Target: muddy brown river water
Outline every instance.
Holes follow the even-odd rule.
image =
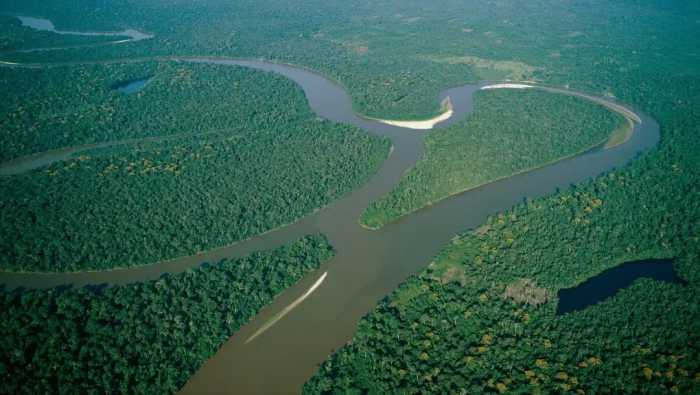
[[[436,253],[458,233],[477,227],[490,215],[507,209],[527,198],[542,197],[625,164],[656,145],[659,139],[659,127],[655,121],[642,113],[608,99],[589,96],[559,88],[537,87],[554,93],[574,95],[598,102],[634,121],[634,132],[628,141],[611,149],[594,149],[578,156],[485,185],[448,198],[411,214],[377,231],[367,230],[358,225],[358,218],[371,201],[390,191],[423,154],[423,140],[427,133],[393,126],[360,117],[353,112],[351,100],[341,87],[318,74],[291,66],[260,61],[211,58],[167,58],[174,61],[249,67],[286,76],[301,86],[312,109],[322,118],[355,125],[371,133],[390,138],[393,144],[392,154],[369,182],[338,201],[292,224],[242,242],[205,253],[141,267],[99,272],[52,274],[0,273],[0,282],[9,287],[45,288],[66,284],[77,286],[92,284],[123,284],[157,278],[165,273],[175,273],[226,257],[241,256],[257,250],[270,249],[312,233],[324,233],[337,251],[337,256],[280,295],[227,341],[221,349],[199,369],[182,390],[184,394],[222,393],[239,394],[297,393],[323,360],[353,337],[359,319],[373,308],[379,299],[390,292],[408,277],[426,267]],[[438,99],[451,98],[454,114],[436,127],[441,128],[460,121],[472,111],[472,94],[487,84],[461,86],[445,91]],[[24,158],[23,168],[39,167],[78,152],[62,150]],[[283,318],[248,342],[249,338],[287,307],[307,292],[314,284],[316,289]]]

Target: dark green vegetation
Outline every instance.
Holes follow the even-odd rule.
[[[62,35],[44,31],[38,31],[29,27],[22,26],[22,24],[17,18],[6,15],[0,15],[0,53],[7,51],[22,50],[28,50],[40,48],[51,48],[73,46],[90,45],[128,39],[128,37],[109,36],[89,36]]]
[[[613,4],[600,0],[569,4],[548,0],[528,1],[525,5],[502,1],[485,2],[450,0],[429,7],[422,0],[350,1],[309,0],[302,2],[209,0],[204,4],[185,1],[167,2],[151,0],[136,5],[127,0],[110,1],[109,5],[91,0],[22,1],[0,0],[0,10],[50,17],[59,29],[111,31],[134,28],[153,33],[155,38],[125,45],[7,56],[5,60],[71,61],[77,59],[102,59],[162,55],[211,55],[267,58],[310,67],[338,80],[348,89],[359,111],[377,118],[415,118],[436,115],[440,109],[436,99],[441,90],[466,82],[486,78],[534,79],[558,83],[574,83],[596,92],[611,90],[617,95],[619,78],[634,78],[641,82],[648,75],[638,66],[643,63],[658,65],[657,76],[667,76],[668,67],[685,67],[680,58],[697,57],[688,48],[697,32],[698,3],[664,4],[653,1],[621,1]],[[640,47],[641,40],[647,40],[648,46]]]
[[[536,90],[497,89],[476,92],[474,111],[466,121],[447,129],[435,131],[426,138],[426,152],[417,165],[406,174],[392,192],[370,205],[363,214],[361,221],[362,225],[375,229],[429,204],[459,192],[576,154],[602,144],[615,129],[626,125],[625,118],[603,107],[580,98]]]
[[[50,17],[58,29],[109,31],[136,28],[154,34],[155,38],[125,45],[72,49],[50,53],[12,54],[5,56],[3,60],[24,61],[72,61],[76,59],[105,59],[165,55],[206,55],[265,58],[310,67],[341,82],[350,92],[358,111],[373,117],[399,119],[428,117],[440,111],[436,96],[441,90],[464,82],[465,78],[478,79],[480,75],[477,68],[469,62],[432,58],[434,44],[429,40],[412,40],[422,51],[405,48],[406,35],[419,38],[435,28],[425,17],[418,21],[403,13],[429,12],[419,1],[396,3],[320,1],[290,2],[244,0],[233,2],[221,0],[208,1],[204,4],[183,1],[169,2],[154,0],[136,6],[128,0],[111,1],[107,7],[92,0],[56,0],[49,2],[30,0],[18,4],[11,0],[1,0],[0,10]],[[462,24],[450,26],[450,31],[461,31]],[[496,71],[497,76],[512,75],[510,71]],[[415,92],[418,83],[422,89],[420,93]],[[188,14],[186,21],[181,17]]]
[[[373,385],[379,387],[441,391],[459,386],[469,393],[505,391],[541,392],[587,389],[591,392],[663,393],[667,391],[698,392],[698,336],[700,213],[700,150],[697,139],[700,122],[700,63],[696,42],[700,34],[700,2],[640,0],[537,1],[478,1],[450,0],[429,4],[422,0],[280,2],[260,0],[190,2],[150,0],[135,5],[130,1],[78,1],[0,0],[0,9],[52,17],[59,28],[115,30],[128,26],[154,32],[156,38],[122,46],[3,56],[3,60],[64,61],[176,54],[264,57],[307,66],[333,77],[348,88],[359,111],[380,118],[424,118],[438,113],[437,94],[441,89],[480,78],[530,78],[595,94],[612,94],[650,114],[661,123],[662,141],[658,150],[611,174],[599,178],[579,188],[517,208],[479,231],[484,235],[466,235],[441,255],[438,265],[406,283],[363,322],[355,342],[335,355],[305,389],[311,392],[348,387],[358,390]],[[643,280],[602,304],[557,319],[553,291],[576,284],[622,262],[639,258],[678,256],[678,271],[690,283],[684,287]],[[509,284],[512,296],[521,288],[543,304],[528,307],[504,297]],[[446,280],[463,278],[464,286]]]
[[[212,356],[227,339],[279,293],[332,257],[333,251],[325,239],[319,236],[310,236],[296,242],[269,252],[256,253],[244,258],[229,260],[148,282],[102,289],[82,288],[0,293],[0,375],[2,382],[0,394],[70,393],[175,393],[207,358]]]
[[[453,241],[420,276],[412,278],[379,304],[360,324],[357,337],[322,366],[320,372],[305,386],[305,393],[422,393],[480,393],[484,392],[535,393],[582,392],[577,393],[694,393],[700,386],[700,275],[697,270],[700,225],[698,221],[676,222],[674,215],[688,218],[700,208],[696,200],[684,209],[675,205],[683,192],[669,198],[643,191],[654,184],[634,185],[631,173],[618,172],[599,179],[596,183],[544,200],[530,202],[489,220],[486,225]],[[556,290],[571,287],[621,262],[646,257],[667,257],[679,255],[676,267],[681,276],[690,281],[687,286],[663,283],[643,278],[611,299],[578,312],[556,317]],[[629,199],[629,193],[640,198],[624,212],[618,206]],[[697,177],[684,192],[698,194]],[[645,223],[635,223],[641,215],[647,215]],[[666,204],[674,206],[673,213],[665,210]]]
[[[235,242],[294,221],[366,182],[387,155],[389,143],[348,126],[320,120],[311,112],[300,88],[282,77],[238,67],[150,63],[36,70],[1,70],[5,83],[14,86],[7,100],[3,143],[5,157],[66,145],[106,140],[150,136],[179,135],[175,138],[88,151],[73,159],[17,176],[0,178],[0,267],[4,270],[43,271],[73,271],[139,265],[192,254]],[[113,82],[154,75],[146,89],[127,96],[111,89]],[[67,73],[71,80],[58,78]]]
[[[516,27],[525,31],[512,33],[520,38],[534,41],[543,39],[542,27],[503,21],[509,10],[504,5],[470,4],[460,0],[442,2],[440,7],[426,7],[423,1],[356,1],[350,2],[311,0],[304,3],[244,0],[235,2],[215,0],[203,4],[180,1],[173,3],[153,0],[136,7],[128,0],[113,1],[106,7],[91,0],[25,1],[20,4],[9,0],[2,0],[0,9],[50,17],[60,29],[112,31],[135,27],[153,33],[156,38],[121,46],[109,46],[60,51],[52,53],[13,54],[6,59],[18,61],[71,61],[75,59],[102,59],[162,55],[209,55],[264,58],[306,66],[340,81],[350,92],[358,111],[372,117],[398,119],[427,118],[441,111],[436,99],[441,90],[469,81],[505,78],[527,79],[543,75],[546,71],[521,60],[525,54],[520,43],[510,43],[511,33],[503,30]],[[505,26],[494,30],[489,21],[498,21]],[[516,51],[511,57],[502,54]],[[183,21],[183,13],[189,16]]]
[[[4,161],[21,156],[53,149],[100,142],[168,135],[191,135],[215,132],[234,135],[243,131],[253,134],[274,129],[285,129],[290,133],[304,123],[320,124],[308,106],[302,90],[286,78],[243,68],[210,65],[147,62],[63,67],[44,69],[18,69],[0,68],[0,88],[5,94],[0,109],[3,116],[0,120],[0,160]],[[113,88],[117,83],[154,76],[145,90],[133,95],[124,95]]]
[[[496,393],[551,393],[584,391],[588,393],[697,393],[700,389],[700,269],[700,149],[697,138],[700,121],[700,60],[696,50],[700,13],[697,4],[622,1],[614,4],[596,1],[582,3],[539,1],[523,3],[490,2],[484,9],[461,13],[459,21],[474,27],[482,40],[488,30],[502,42],[492,47],[492,57],[518,59],[546,70],[540,77],[552,84],[566,84],[592,92],[611,92],[623,102],[633,104],[654,117],[661,124],[662,140],[659,149],[621,169],[600,177],[580,187],[525,204],[492,219],[476,232],[461,236],[436,258],[434,265],[399,288],[362,321],[354,341],[330,358],[305,388],[305,392],[371,392]],[[555,316],[557,289],[571,287],[613,266],[632,260],[675,256],[678,273],[689,283],[684,286],[641,280],[604,303],[561,317]],[[428,41],[437,45],[448,36],[435,33]]]

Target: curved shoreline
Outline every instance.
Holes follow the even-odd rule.
[[[635,114],[623,106],[610,102],[605,102],[601,99],[578,92],[552,87],[529,84],[498,83],[498,84],[480,86],[480,90],[511,89],[537,89],[552,93],[573,96],[588,100],[622,116],[626,120],[625,129],[625,134],[620,141],[613,141],[615,131],[605,138],[597,143],[572,153],[535,166],[517,171],[511,174],[489,180],[479,184],[461,189],[434,200],[429,200],[421,206],[417,208],[406,212],[386,223],[376,226],[370,226],[363,222],[361,217],[358,220],[358,224],[365,229],[372,231],[376,231],[387,225],[415,212],[431,206],[441,201],[485,186],[508,178],[532,172],[551,165],[586,153],[593,150],[600,149],[606,150],[614,148],[625,143],[631,138],[634,131],[635,124],[641,124],[641,119]]]
[[[324,233],[338,254],[318,270],[324,272],[324,286],[315,288],[315,297],[295,306],[295,314],[287,314],[284,320],[272,320],[308,291],[309,276],[288,288],[234,335],[188,382],[181,392],[199,394],[214,391],[232,393],[283,393],[296,392],[333,350],[342,346],[353,336],[357,321],[375,306],[376,302],[410,276],[427,266],[433,257],[456,234],[478,226],[490,215],[507,209],[527,198],[547,196],[574,183],[582,182],[625,164],[657,145],[660,136],[658,124],[648,116],[612,101],[581,93],[558,88],[541,87],[587,98],[618,109],[639,120],[634,126],[634,132],[627,142],[606,150],[592,150],[525,173],[514,175],[450,197],[414,212],[371,233],[357,225],[357,219],[369,202],[390,191],[423,154],[423,138],[426,134],[406,133],[406,129],[363,118],[353,112],[351,99],[337,84],[319,74],[279,64],[246,60],[168,57],[159,59],[243,66],[278,73],[298,83],[305,92],[310,107],[319,116],[332,121],[350,123],[372,133],[390,138],[393,150],[380,169],[366,184],[338,200],[290,225],[213,251],[160,263],[108,272],[32,274],[0,273],[0,283],[31,288],[45,288],[63,284],[78,286],[89,284],[123,284],[157,278],[163,274],[177,272],[225,257],[234,257],[270,248],[310,233]],[[472,111],[472,94],[485,84],[449,88],[443,95],[449,96],[455,107],[452,116],[437,127],[444,127],[459,120]],[[264,329],[254,342],[241,341]]]
[[[218,133],[214,131],[197,134],[177,134],[161,136],[152,136],[86,144],[51,150],[16,158],[0,164],[0,177],[16,175],[58,162],[73,159],[75,154],[96,149],[150,142],[157,142],[186,137],[213,134]],[[176,263],[186,260],[205,260],[208,256],[222,252],[228,252],[252,240],[293,225],[313,216],[318,212],[332,206],[334,201],[325,206],[319,207],[302,217],[288,223],[277,226],[266,231],[235,242],[192,255],[180,256],[160,261],[133,265],[116,266],[101,270],[85,270],[65,272],[6,271],[0,270],[0,281],[5,277],[13,275],[32,276],[64,276],[124,272],[155,266],[164,267],[171,263]],[[623,106],[603,99],[567,89],[546,86],[504,83],[481,82],[447,90],[440,95],[446,95],[442,102],[450,107],[449,116],[439,123],[457,119],[448,91],[467,87],[476,89],[472,92],[493,89],[538,89],[557,94],[571,95],[592,101],[622,115],[632,124],[641,123],[641,119],[632,111]],[[184,62],[239,66],[274,72],[290,78],[288,74],[282,73],[280,69],[295,72],[308,73],[332,83],[337,89],[344,90],[337,82],[328,79],[314,71],[292,65],[258,60],[247,60],[228,58],[198,57],[158,57],[150,59],[142,57],[131,62],[163,61]],[[371,227],[361,222],[361,216],[357,217],[356,224],[366,231],[376,231],[418,211],[426,209],[440,202],[512,177],[529,173],[585,153],[605,145],[605,140],[598,144],[546,163],[460,190],[426,204],[399,217],[379,227]],[[396,126],[402,121],[392,121],[370,118],[352,112],[354,119],[365,121],[364,128],[367,132],[367,122],[387,125],[402,131],[414,131],[415,128]],[[38,64],[25,65],[21,63],[20,67],[42,67]],[[330,121],[348,122],[348,120],[335,119],[328,117]],[[392,144],[388,158],[394,151],[395,145]],[[418,162],[418,158],[414,163],[404,170],[407,171]],[[469,108],[463,117],[472,112]],[[349,123],[354,123],[350,117]],[[444,115],[432,119],[442,118]]]
[[[367,117],[365,118],[367,119],[383,123],[389,125],[395,126],[407,129],[420,130],[430,130],[440,123],[449,120],[454,113],[452,104],[450,99],[448,96],[443,102],[441,107],[446,110],[441,114],[430,119],[422,120],[391,120]]]
[[[72,45],[57,47],[45,47],[21,49],[12,49],[0,52],[8,54],[15,53],[27,53],[60,50],[90,48],[134,42],[150,39],[155,36],[135,29],[126,29],[122,31],[88,32],[57,30],[51,20],[47,19],[10,13],[0,13],[2,15],[13,17],[19,20],[22,27],[26,27],[40,31],[45,31],[61,35],[68,35],[90,37],[127,37],[129,38],[110,41]],[[0,61],[0,64],[12,64],[17,65],[17,63]]]
[[[73,155],[90,150],[123,145],[137,144],[143,142],[155,142],[189,136],[196,136],[210,134],[215,132],[206,132],[201,134],[178,134],[158,136],[149,136],[138,138],[129,138],[120,140],[96,142],[52,149],[22,156],[0,163],[0,176],[10,176],[19,174],[49,165],[53,163],[72,159]],[[601,98],[563,88],[526,84],[480,82],[476,84],[468,84],[463,86],[476,86],[480,90],[503,89],[541,89],[549,92],[574,96],[592,101],[622,115],[632,123],[642,123],[639,118],[634,112],[623,106]],[[189,62],[211,64],[239,64],[244,67],[252,67],[246,63],[256,63],[290,68],[296,70],[312,73],[333,83],[339,88],[345,90],[342,85],[314,71],[291,64],[260,60],[219,57],[153,57],[124,60],[123,63],[132,63],[155,61]],[[439,124],[452,120],[455,114],[451,98],[446,92],[460,88],[449,88],[439,95],[445,97],[442,101],[442,107],[448,109],[444,113],[428,120],[400,121],[374,118],[353,112],[353,116],[372,122],[376,122],[412,131],[419,130],[432,130]],[[0,66],[23,68],[39,68],[48,67],[122,63],[118,60],[110,61],[75,62],[56,64],[25,64],[0,61]],[[624,140],[605,148],[612,148],[625,142],[631,137],[631,132]],[[464,192],[477,187],[472,187],[448,196]],[[362,225],[367,229],[378,229]]]
[[[133,42],[153,38],[154,36],[150,34],[144,33],[135,29],[126,29],[122,31],[89,32],[71,31],[57,30],[53,22],[48,19],[17,15],[11,15],[20,20],[22,26],[41,31],[47,31],[61,35],[89,36],[100,37],[108,36],[109,37],[129,37],[129,40],[118,40],[111,43]],[[50,48],[46,49],[31,49],[31,51],[42,50],[51,50],[55,48]]]
[[[588,147],[582,149],[574,153],[528,168],[497,178],[478,184],[474,186],[470,186],[447,195],[438,199],[428,201],[422,206],[407,212],[389,222],[377,227],[368,226],[358,218],[358,224],[365,229],[371,231],[377,231],[394,222],[398,221],[402,218],[418,211],[426,209],[444,200],[490,185],[509,178],[526,174],[578,156],[597,149],[609,149],[605,147],[606,139]]]

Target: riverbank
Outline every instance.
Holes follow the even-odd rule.
[[[620,144],[618,133],[632,122],[627,112],[620,108],[602,105],[599,101],[561,90],[554,90],[534,85],[510,84],[491,84],[480,87],[476,111],[464,121],[445,130],[430,134],[426,139],[427,153],[405,176],[391,193],[370,204],[360,220],[360,224],[367,229],[377,229],[403,216],[441,200],[507,177],[537,169],[604,145],[613,138]]]
[[[305,278],[265,308],[221,348],[190,380],[183,393],[201,393],[213,388],[224,392],[249,393],[296,392],[330,353],[343,345],[353,336],[357,321],[400,283],[426,266],[455,234],[483,224],[488,215],[509,208],[527,198],[542,197],[625,164],[657,144],[659,136],[658,125],[650,118],[640,115],[644,122],[635,126],[635,132],[626,143],[609,150],[594,150],[531,172],[507,178],[436,203],[376,232],[368,232],[356,224],[357,218],[370,201],[388,192],[422,155],[422,134],[406,133],[406,129],[364,119],[353,113],[350,99],[338,86],[318,75],[282,65],[262,62],[226,60],[208,62],[252,67],[285,75],[301,85],[312,109],[321,117],[335,121],[352,123],[372,133],[391,138],[394,151],[368,183],[325,208],[291,225],[225,250],[188,257],[163,265],[158,264],[132,270],[105,273],[13,276],[2,274],[0,280],[34,287],[63,284],[84,285],[106,283],[132,283],[159,276],[164,273],[181,271],[205,261],[213,261],[222,255],[228,256],[270,248],[301,233],[323,232],[338,251],[338,255],[320,269],[329,274],[315,295],[248,345],[239,340],[248,338],[305,292],[313,279]],[[477,87],[470,85],[450,91],[453,103],[458,103],[451,120],[461,119],[471,112],[471,96]]]
[[[441,107],[444,112],[441,114],[433,118],[425,120],[404,121],[370,118],[369,119],[385,124],[407,129],[424,130],[430,130],[440,123],[449,120],[454,114],[452,103],[449,97],[442,102]]]

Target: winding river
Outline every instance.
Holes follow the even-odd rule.
[[[46,288],[59,285],[122,284],[158,278],[164,273],[173,273],[227,257],[241,256],[254,251],[273,248],[311,233],[324,233],[338,252],[334,258],[284,292],[228,340],[218,352],[200,368],[180,392],[189,394],[216,393],[249,394],[296,393],[333,350],[340,348],[353,337],[358,320],[375,306],[378,301],[411,275],[420,272],[455,234],[479,226],[490,215],[507,209],[527,198],[542,197],[626,164],[640,154],[653,148],[659,140],[659,127],[653,119],[620,103],[559,88],[530,86],[555,93],[573,95],[592,100],[624,115],[634,126],[634,131],[627,142],[609,149],[594,149],[578,156],[485,185],[443,200],[409,215],[377,231],[369,231],[358,225],[358,218],[369,203],[390,191],[423,154],[423,139],[429,131],[420,132],[361,117],[353,112],[350,98],[342,88],[318,74],[297,67],[255,60],[203,58],[159,58],[164,60],[248,67],[283,75],[299,84],[303,88],[310,106],[319,116],[333,121],[353,124],[371,133],[391,138],[394,150],[382,167],[367,184],[328,206],[290,225],[238,243],[201,254],[141,267],[108,271],[56,274],[1,273],[0,281],[8,287]],[[437,124],[438,129],[462,120],[471,112],[473,92],[492,84],[483,83],[449,89],[440,95],[439,100],[450,99],[453,112],[449,118]],[[68,154],[64,151],[25,157],[24,168],[33,168],[64,158]]]

